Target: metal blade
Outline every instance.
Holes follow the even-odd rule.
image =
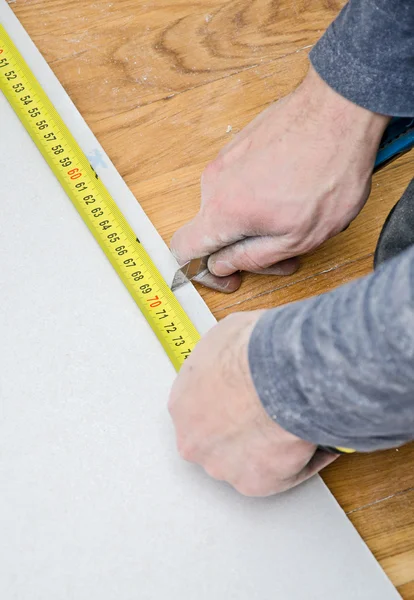
[[[203,257],[190,260],[181,267],[177,271],[174,276],[171,288],[173,292],[177,290],[190,281],[191,281],[196,277],[204,273],[208,272],[207,264],[208,260],[208,257]]]
[[[182,287],[184,285],[189,282],[189,280],[182,272],[180,268],[175,274],[173,280],[171,287],[171,290],[174,292],[178,289]]]

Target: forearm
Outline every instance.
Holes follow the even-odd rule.
[[[255,327],[249,346],[249,363],[255,387],[268,414],[285,429],[304,439],[320,445],[353,447],[359,450],[371,450],[395,446],[414,439],[414,247],[369,276],[318,297],[268,311]]]
[[[410,0],[350,0],[341,13],[328,29],[310,54],[312,64],[321,77],[334,89],[343,96],[357,104],[374,112],[395,116],[414,116],[414,2]]]

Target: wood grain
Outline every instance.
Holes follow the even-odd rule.
[[[69,3],[63,0],[18,0],[11,6],[59,78],[123,176],[166,241],[178,227],[194,215],[199,207],[199,179],[204,166],[214,158],[222,146],[268,104],[293,90],[306,73],[308,51],[344,4],[345,0],[187,0],[145,0],[141,3],[131,0],[92,2],[85,0]],[[368,455],[355,455],[341,458],[323,472],[323,477],[400,592],[404,600],[414,599],[414,443],[399,449]],[[348,229],[303,260],[299,272],[287,278],[246,276],[242,288],[231,297],[199,289],[218,319],[233,311],[276,306],[330,290],[370,271],[375,244],[384,219],[413,175],[414,157],[409,154],[375,176],[371,196],[363,211]]]
[[[403,493],[395,495],[387,500],[381,501],[351,513],[350,517],[353,523],[383,567],[386,572],[397,588],[413,583],[414,550],[413,546],[414,528],[414,488]],[[411,600],[413,588],[406,587],[403,598]]]
[[[387,497],[398,495],[414,489],[414,470],[412,466],[414,462],[414,442],[400,448],[369,454],[362,453],[345,456],[340,458],[323,472],[323,478],[344,510],[349,514],[379,502],[386,502]]]
[[[62,84],[71,88],[71,94],[83,114],[97,112],[102,116],[119,112],[120,107],[127,109],[193,88],[295,51],[299,48],[313,44],[344,4],[345,0],[296,0],[292,2],[275,2],[271,0],[241,0],[235,1],[211,0],[186,0],[178,2],[171,0],[148,0],[139,3],[133,0],[93,2],[81,0],[71,3],[61,0],[50,1],[32,0],[17,3],[16,10],[23,23],[29,23],[32,37],[50,64],[60,72]],[[105,95],[106,101],[97,103],[96,94]],[[87,72],[88,86],[83,85]]]
[[[414,597],[414,581],[411,581],[406,584],[402,585],[397,588],[402,598],[406,600],[412,600]]]

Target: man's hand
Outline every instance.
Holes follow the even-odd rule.
[[[208,166],[202,176],[202,198],[200,211],[193,221],[175,233],[171,244],[172,250],[181,264],[193,258],[210,255],[208,266],[210,273],[200,281],[205,285],[230,293],[240,286],[240,271],[273,274],[289,274],[297,268],[297,257],[314,249],[329,238],[342,231],[360,211],[369,196],[372,171],[380,139],[389,119],[353,104],[332,90],[310,66],[308,75],[296,91],[267,109],[242,131],[220,153],[217,159]]]
[[[223,320],[202,339],[184,365],[172,389],[169,406],[176,430],[178,448],[182,458],[200,464],[212,477],[229,483],[243,494],[251,496],[265,496],[284,491],[304,481],[335,459],[333,455],[315,450],[315,446],[284,430],[267,415],[257,395],[249,372],[247,347],[251,332],[262,311],[235,314]]]

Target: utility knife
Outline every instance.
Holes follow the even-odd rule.
[[[374,168],[374,172],[378,171],[414,147],[414,118],[396,117],[398,118],[392,118],[382,137],[376,158]],[[173,292],[197,277],[200,277],[208,272],[207,264],[208,257],[194,258],[179,268],[174,277],[171,288]]]

